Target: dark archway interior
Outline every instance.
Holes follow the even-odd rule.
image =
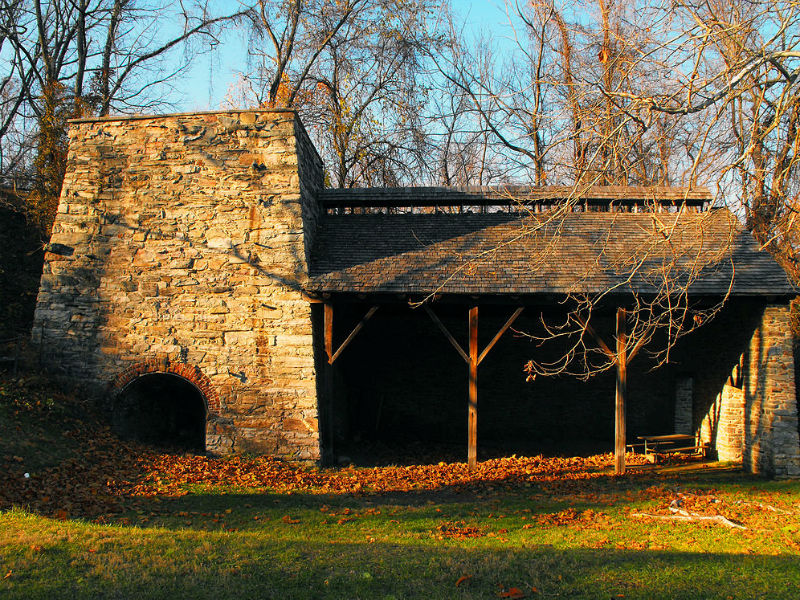
[[[143,375],[132,382],[120,393],[115,402],[113,419],[115,427],[120,435],[163,448],[186,451],[201,452],[205,451],[205,426],[206,418],[205,401],[200,391],[192,384],[179,376],[159,373]]]

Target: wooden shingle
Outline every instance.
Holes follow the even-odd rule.
[[[326,215],[317,234],[312,256],[309,289],[314,292],[486,294],[494,295],[596,293],[609,290],[613,293],[653,293],[688,288],[690,295],[788,295],[797,293],[782,269],[739,223],[735,216],[723,208],[704,212],[599,212],[545,213],[525,217],[507,213],[469,214],[368,214]]]

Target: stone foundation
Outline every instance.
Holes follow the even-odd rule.
[[[240,112],[83,120],[72,123],[67,174],[42,278],[33,331],[45,367],[103,393],[138,374],[157,372],[175,373],[199,384],[208,405],[207,450],[215,452],[256,451],[312,462],[319,457],[316,381],[309,303],[301,292],[307,276],[308,240],[303,232],[313,230],[319,214],[313,194],[322,186],[322,164],[298,119],[292,111]]]

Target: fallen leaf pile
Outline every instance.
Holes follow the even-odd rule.
[[[236,456],[219,458],[158,452],[147,446],[121,440],[98,422],[65,418],[69,411],[61,411],[54,422],[47,402],[25,403],[26,394],[13,389],[5,398],[12,398],[2,408],[12,407],[21,424],[28,424],[33,418],[50,419],[74,450],[64,456],[56,456],[55,464],[37,469],[32,468],[25,457],[17,454],[0,454],[0,509],[18,506],[58,518],[94,517],[130,509],[138,499],[182,496],[199,487],[243,488],[255,492],[326,494],[354,494],[361,495],[442,490],[480,494],[533,485],[546,486],[550,492],[568,491],[581,494],[583,483],[610,477],[613,460],[611,453],[589,457],[507,457],[483,461],[471,472],[464,462],[365,468],[321,469],[293,465],[274,458]],[[549,518],[559,523],[593,516],[566,512]],[[441,530],[440,535],[468,535],[465,529]],[[631,456],[632,462],[644,460]]]
[[[441,463],[434,465],[414,465],[365,468],[321,469],[298,467],[270,457],[244,457],[212,458],[201,456],[179,456],[146,452],[139,459],[142,469],[147,475],[140,484],[127,490],[134,495],[150,495],[156,487],[163,492],[178,493],[188,485],[235,486],[250,488],[268,488],[276,492],[303,491],[320,493],[357,494],[434,490],[447,487],[458,491],[478,484],[487,490],[538,481],[565,480],[581,480],[606,476],[614,458],[610,454],[591,457],[547,458],[542,456],[498,458],[481,462],[474,471],[470,471],[465,463]]]
[[[603,512],[597,512],[592,509],[578,510],[574,508],[570,508],[554,513],[538,515],[536,517],[537,525],[550,526],[560,526],[584,523],[595,523],[599,521],[604,520],[605,516]],[[524,528],[532,528],[534,525],[525,525]]]
[[[40,513],[62,518],[77,516],[92,516],[120,511],[124,500],[132,498],[174,497],[187,494],[193,486],[221,486],[282,493],[298,491],[320,494],[368,494],[449,489],[456,492],[470,491],[487,492],[535,483],[556,482],[560,485],[608,476],[613,457],[609,454],[585,458],[508,457],[480,462],[473,472],[463,463],[362,468],[322,469],[293,465],[271,457],[212,457],[163,453],[139,444],[120,440],[105,428],[66,431],[79,442],[77,454],[61,460],[57,465],[24,475],[29,470],[21,456],[0,456],[0,510],[14,505],[27,507]]]
[[[99,514],[119,511],[122,498],[120,482],[124,481],[127,485],[142,478],[141,466],[136,456],[143,450],[133,444],[121,442],[107,430],[92,431],[83,439],[77,456],[67,457],[54,466],[37,471],[29,472],[25,462],[6,456],[0,457],[0,509],[5,509],[15,505],[25,507],[40,513],[63,519],[76,516],[92,517]]]
[[[474,538],[483,536],[487,533],[481,528],[467,524],[463,521],[454,522],[450,521],[436,526],[436,538],[441,539],[445,538],[460,539]]]

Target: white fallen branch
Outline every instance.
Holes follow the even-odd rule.
[[[792,514],[792,511],[788,511],[766,504],[754,502],[744,501],[737,501],[736,504],[738,505],[753,506],[760,508],[760,509],[782,514]]]
[[[666,520],[690,522],[707,521],[717,523],[732,528],[746,530],[746,527],[728,519],[721,515],[717,515],[711,516],[694,514],[682,510],[678,512],[668,515],[644,513],[629,513],[632,518],[646,518]]]

